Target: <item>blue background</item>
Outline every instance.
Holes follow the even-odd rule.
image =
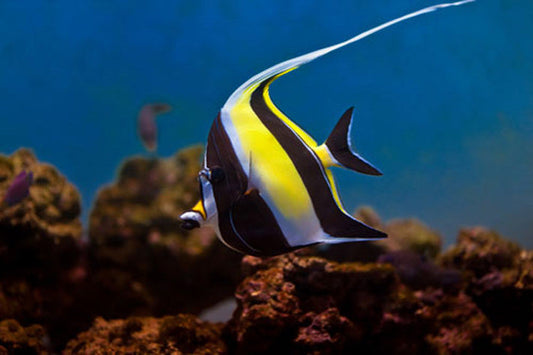
[[[136,114],[144,103],[159,101],[170,103],[175,110],[159,118],[159,155],[168,157],[181,147],[204,142],[211,122],[232,91],[254,74],[282,60],[338,42],[391,19],[436,3],[432,1],[383,0],[303,1],[120,1],[94,0],[4,1],[0,1],[0,152],[8,155],[21,146],[32,147],[39,159],[56,165],[82,192],[85,219],[98,188],[112,181],[122,159],[135,154],[146,154],[136,134]],[[416,216],[443,233],[447,242],[453,241],[459,226],[485,224],[532,248],[533,242],[533,2],[525,0],[479,0],[475,3],[443,10],[404,22],[320,59],[278,80],[270,90],[275,104],[319,141],[324,140],[344,110],[355,104],[356,118],[352,139],[358,151],[386,174],[379,179],[337,169],[335,173],[348,211],[364,203],[374,206],[383,218]]]

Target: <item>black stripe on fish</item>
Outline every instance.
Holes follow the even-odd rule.
[[[287,242],[278,224],[269,208],[257,192],[247,192],[248,179],[242,168],[228,136],[221,121],[220,113],[213,123],[208,138],[206,158],[206,167],[210,169],[221,168],[224,173],[224,179],[218,182],[213,182],[212,186],[218,214],[218,225],[221,238],[230,246],[244,253],[254,255],[272,255],[284,253],[289,251]]]
[[[250,189],[244,195],[239,198],[233,206],[231,213],[232,225],[235,229],[236,233],[242,236],[251,247],[262,253],[260,254],[270,256],[285,253],[293,249],[287,242],[279,225],[275,217],[257,189]]]
[[[265,81],[254,90],[251,97],[250,104],[254,112],[265,126],[274,136],[291,159],[299,174],[309,194],[316,214],[324,232],[333,237],[354,238],[385,238],[386,234],[367,226],[341,211],[334,199],[324,168],[315,153],[301,139],[298,135],[277,116],[270,109],[266,103],[263,95],[267,87],[276,77]]]

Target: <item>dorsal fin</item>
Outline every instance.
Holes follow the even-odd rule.
[[[343,167],[354,170],[358,172],[370,175],[383,175],[378,169],[352,150],[350,142],[350,134],[353,118],[353,107],[351,107],[343,114],[324,144],[327,148],[327,150],[334,163]]]
[[[343,42],[327,47],[299,56],[277,64],[250,78],[235,91],[232,94],[223,106],[222,110],[229,110],[247,90],[258,85],[263,82],[278,75],[278,77],[309,62],[335,50],[357,41],[395,24],[411,18],[443,8],[453,6],[458,6],[475,0],[464,0],[456,2],[440,4],[428,7],[408,14],[380,25],[353,37]]]

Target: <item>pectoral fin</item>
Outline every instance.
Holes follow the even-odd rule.
[[[260,255],[274,255],[287,252],[291,248],[288,244],[273,214],[257,189],[248,189],[233,205],[230,215],[231,224],[235,233],[241,240],[245,244],[255,251]]]

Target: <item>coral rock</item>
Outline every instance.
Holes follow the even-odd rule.
[[[384,231],[388,234],[388,238],[375,243],[377,244],[384,245],[387,251],[408,250],[414,252],[429,258],[434,258],[440,251],[442,242],[439,234],[427,226],[423,223],[416,219],[398,219],[392,220],[386,224]]]
[[[90,218],[90,262],[93,267],[95,291],[101,294],[93,297],[97,299],[106,294],[114,294],[113,301],[99,308],[100,315],[108,317],[124,317],[130,315],[159,315],[181,312],[195,313],[231,295],[240,277],[240,263],[241,255],[229,249],[219,242],[213,231],[207,228],[185,231],[180,228],[179,215],[187,209],[191,208],[200,197],[197,179],[203,149],[199,146],[182,150],[169,159],[132,158],[123,163],[116,182],[100,191]]]
[[[531,349],[527,353],[533,351],[533,340],[528,337],[533,324],[533,285],[532,281],[533,269],[533,252],[522,251],[518,245],[501,237],[497,233],[481,227],[462,229],[457,239],[457,244],[444,253],[441,258],[441,263],[446,266],[454,267],[462,271],[468,282],[466,291],[488,318],[495,329],[495,344],[501,344],[502,348],[519,349]]]
[[[29,190],[29,196],[17,204],[10,207],[0,207],[0,276],[8,269],[10,277],[17,273],[29,275],[33,278],[47,278],[62,271],[76,263],[80,254],[78,244],[81,237],[82,227],[79,217],[80,211],[80,197],[75,187],[71,184],[51,165],[39,163],[33,154],[28,149],[20,149],[9,157],[0,155],[0,196],[4,195],[13,178],[23,170],[33,171],[34,181]]]
[[[296,353],[315,354],[358,353],[362,354],[385,353],[500,353],[513,350],[526,351],[532,347],[526,342],[531,330],[511,324],[505,325],[496,324],[476,300],[458,287],[451,289],[430,287],[414,292],[399,281],[393,268],[386,264],[335,263],[321,258],[290,254],[282,256],[262,259],[248,256],[243,259],[243,269],[247,276],[237,288],[236,295],[238,306],[225,330],[226,337],[230,351],[237,354],[256,353]]]
[[[82,228],[80,217],[80,195],[74,186],[51,165],[38,162],[32,152],[26,149],[20,149],[9,157],[0,155],[0,197],[4,195],[13,178],[19,173],[24,170],[33,172],[34,181],[29,190],[29,195],[17,204],[9,207],[0,206],[0,319],[13,318],[25,325],[35,323],[42,324],[51,337],[74,324],[72,318],[77,312],[69,314],[67,310],[73,305],[73,291],[77,286],[70,278],[72,271],[78,268],[82,250],[81,246]],[[65,321],[68,316],[70,324]]]
[[[223,354],[227,352],[225,344],[221,339],[222,325],[201,321],[191,315],[179,315],[177,316],[167,316],[163,318],[143,318],[135,317],[124,320],[115,320],[107,321],[101,318],[97,318],[89,330],[78,335],[76,339],[70,340],[63,354],[123,353],[139,354],[146,353],[169,354],[185,353],[190,354]]]
[[[517,263],[520,251],[520,247],[514,243],[500,237],[496,232],[480,227],[462,229],[458,235],[456,245],[444,253],[441,258],[442,264],[451,267],[472,273],[474,277],[478,278],[494,270],[500,270],[504,268],[513,268]]]
[[[237,353],[261,353],[279,351],[312,352],[316,351],[329,352],[346,348],[356,340],[371,332],[370,325],[379,323],[386,300],[397,285],[397,279],[392,268],[386,265],[339,264],[314,257],[300,257],[290,254],[284,256],[266,259],[261,262],[259,258],[248,256],[243,259],[244,269],[250,274],[238,287],[236,293],[238,307],[227,329],[230,338],[235,340],[232,345]]]
[[[452,269],[446,269],[441,267],[436,264],[432,260],[412,251],[406,250],[398,250],[389,252],[381,255],[378,259],[378,263],[388,263],[394,266],[402,282],[413,289],[421,289],[429,287],[452,289],[459,289],[462,278],[459,271]]]
[[[34,325],[27,327],[22,327],[16,320],[10,319],[0,321],[0,354],[48,354],[46,347],[46,337],[45,330],[40,325]]]
[[[417,316],[428,322],[433,322],[438,331],[426,335],[426,339],[430,346],[432,353],[445,354],[456,353],[481,353],[489,349],[491,342],[492,329],[488,320],[471,299],[462,292],[455,297],[448,296],[439,291],[424,294],[419,292],[418,297],[425,300],[425,304],[417,311]]]

